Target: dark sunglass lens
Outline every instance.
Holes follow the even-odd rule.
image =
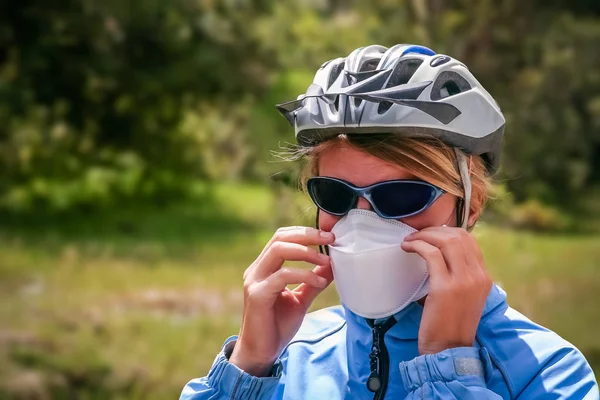
[[[326,212],[333,214],[342,214],[348,211],[352,204],[354,197],[352,190],[349,187],[342,183],[337,181],[324,179],[315,179],[309,182],[309,190],[317,206]]]
[[[402,216],[412,214],[419,211],[425,207],[434,194],[434,189],[430,186],[412,182],[391,182],[374,188],[371,194],[372,200],[381,213],[390,216]]]

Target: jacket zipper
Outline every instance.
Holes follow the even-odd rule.
[[[385,334],[397,322],[393,316],[381,324],[375,324],[375,320],[367,319],[367,322],[372,329],[373,341],[371,352],[369,356],[371,373],[367,381],[367,388],[374,393],[373,400],[383,400],[387,390],[389,375],[389,365],[390,363],[389,354],[384,340]]]

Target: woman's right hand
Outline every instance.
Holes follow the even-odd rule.
[[[284,348],[296,334],[308,309],[313,301],[333,280],[329,257],[308,246],[332,244],[334,240],[334,234],[309,227],[286,227],[278,229],[256,260],[244,273],[244,309],[240,332],[229,361],[251,375],[259,377],[267,376],[273,364]],[[317,266],[312,270],[289,268],[282,268],[284,261],[304,261]],[[291,291],[287,286],[291,284],[301,284]]]

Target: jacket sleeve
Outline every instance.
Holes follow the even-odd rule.
[[[277,360],[271,372],[271,376],[260,378],[249,375],[228,361],[236,342],[237,337],[234,336],[227,339],[221,351],[217,356],[207,376],[194,379],[187,383],[180,396],[180,400],[266,400],[271,399],[280,380],[282,371],[281,362]]]
[[[574,348],[564,348],[554,354],[518,396],[517,399],[575,399],[596,400],[600,399],[597,383],[592,370],[585,358],[578,349]]]
[[[400,363],[400,370],[404,386],[408,394],[405,400],[420,399],[456,399],[467,400],[471,399],[486,400],[502,400],[501,396],[488,389],[485,383],[485,373],[484,362],[489,358],[482,356],[480,350],[474,347],[461,347],[448,349],[436,354],[429,354],[420,356],[410,361]]]

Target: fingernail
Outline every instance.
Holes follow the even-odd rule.
[[[330,259],[328,255],[321,253],[319,253],[319,257],[322,261],[327,262],[329,262]]]
[[[326,279],[322,277],[318,277],[318,282],[319,286],[322,286],[323,287],[327,285],[327,281]]]
[[[325,239],[333,239],[334,236],[333,233],[330,232],[320,231],[320,236]]]

